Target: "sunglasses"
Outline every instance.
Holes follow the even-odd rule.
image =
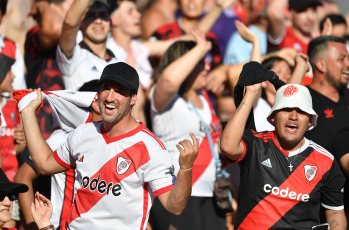
[[[104,21],[110,21],[109,13],[105,12],[87,12],[85,18],[89,20],[94,20],[98,18],[99,18]]]
[[[10,201],[18,200],[18,195],[16,194],[4,194],[0,193],[0,202],[4,200],[6,196],[7,197],[8,197]]]

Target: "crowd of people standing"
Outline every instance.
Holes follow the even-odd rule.
[[[0,229],[179,229],[323,229],[347,229],[349,214],[349,131],[349,4],[343,0],[96,0],[0,0],[0,167],[4,188],[0,188]],[[229,211],[220,209],[215,191],[217,175],[223,168],[229,173],[233,193],[229,200],[231,206]]]

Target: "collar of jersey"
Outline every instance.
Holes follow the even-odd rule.
[[[134,129],[126,133],[113,137],[109,137],[105,131],[103,126],[103,122],[101,122],[100,127],[102,135],[107,145],[108,144],[109,144],[120,140],[124,138],[132,136],[145,128],[144,124],[142,122],[138,122],[141,124]]]

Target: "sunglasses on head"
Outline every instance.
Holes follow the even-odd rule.
[[[10,201],[18,200],[18,195],[16,194],[4,194],[0,193],[0,201],[2,201],[6,198],[4,197],[8,197]]]

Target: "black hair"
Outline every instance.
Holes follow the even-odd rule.
[[[313,39],[309,43],[307,52],[309,59],[309,61],[314,72],[316,68],[315,63],[315,61],[318,60],[320,54],[328,49],[328,44],[329,42],[333,42],[340,43],[346,45],[346,41],[344,39],[337,37],[329,35],[325,35],[327,36],[320,36]]]
[[[110,7],[110,11],[111,13],[118,9],[120,5],[123,1],[128,1],[136,3],[136,1],[134,0],[107,0],[107,4],[108,3]]]
[[[112,11],[111,10],[111,6],[110,8],[109,2],[101,0],[93,0],[91,4],[90,5],[89,9],[94,8],[100,8],[100,7],[104,8],[108,11],[109,15]]]
[[[324,27],[324,24],[327,18],[329,18],[333,26],[336,25],[341,24],[345,24],[343,25],[347,26],[347,23],[345,19],[342,15],[338,14],[330,14],[326,16],[321,20],[320,25],[320,31],[322,31]]]
[[[285,59],[278,56],[274,56],[269,58],[268,58],[264,60],[261,64],[268,70],[270,70],[275,66],[277,62],[284,61],[287,63],[288,63]]]
[[[4,15],[6,12],[7,4],[8,0],[0,0],[0,10],[2,15]]]
[[[157,72],[153,75],[154,84],[155,84],[160,77],[165,69],[173,62],[191,50],[196,44],[196,42],[192,41],[176,41],[168,48],[162,57],[159,63]],[[188,78],[181,84],[178,94],[181,95],[190,87],[192,82],[189,82],[193,80]],[[198,64],[205,62],[203,58]]]

